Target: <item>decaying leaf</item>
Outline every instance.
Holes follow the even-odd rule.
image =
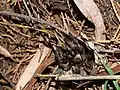
[[[33,77],[36,76],[37,73],[41,74],[48,66],[54,62],[53,57],[54,59],[54,56],[49,54],[49,52],[47,56],[45,59],[39,66],[36,71],[34,75],[29,82],[25,87],[24,90],[31,90],[35,83],[36,83],[37,80],[38,79]]]
[[[93,0],[73,0],[78,8],[85,16],[85,17],[89,18],[87,19],[94,23],[96,29],[95,30],[95,36],[96,40],[105,40],[105,35],[103,35],[103,34],[105,30],[105,28],[101,14],[98,8],[94,2]]]
[[[45,58],[50,51],[50,49],[46,47],[44,47],[41,57],[39,61],[40,61],[41,64]]]
[[[25,69],[24,73],[22,75],[20,78],[16,86],[16,90],[20,90],[20,89],[23,89],[25,86],[29,81],[32,77],[34,74],[39,65],[42,63],[43,60],[44,60],[44,57],[46,57],[47,54],[49,53],[50,49],[46,47],[43,48],[43,52],[41,52],[41,50],[40,49],[37,49],[37,51],[34,56],[31,60],[30,62],[26,69]],[[47,48],[47,51],[45,51],[46,49]],[[43,55],[42,53],[45,52]],[[42,54],[42,56],[41,55]],[[42,57],[42,58],[41,57]],[[41,58],[41,59],[40,59]]]

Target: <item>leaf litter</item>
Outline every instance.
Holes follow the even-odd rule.
[[[6,1],[2,0],[0,2],[0,77],[0,89],[26,90],[65,90],[112,90],[119,90],[119,86],[120,82],[119,80],[120,68],[120,34],[120,19],[119,21],[120,14],[119,10],[120,2],[116,0],[70,0],[10,0]],[[92,81],[89,77],[93,78]]]

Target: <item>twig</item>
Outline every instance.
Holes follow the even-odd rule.
[[[10,86],[11,87],[13,88],[15,85],[11,82],[13,81],[9,80],[6,76],[5,78],[5,74],[1,72],[0,73],[0,77],[7,82]]]
[[[110,0],[112,6],[117,18],[118,18],[118,19],[120,23],[120,17],[117,12],[115,7],[114,4],[113,0]]]
[[[109,40],[98,40],[97,43],[101,43],[106,44],[113,42],[120,43],[117,39],[113,39]]]
[[[90,83],[92,83],[92,81],[88,81],[86,82],[85,82],[81,84],[78,86],[76,87],[79,88],[86,85]]]
[[[77,74],[69,75],[45,75],[37,74],[37,77],[46,78],[52,77],[56,79],[54,80],[61,81],[65,81],[78,80],[115,80],[118,79],[116,80],[120,79],[120,75],[116,75],[104,76],[82,76]]]
[[[26,0],[23,0],[23,2],[25,6],[30,17],[32,16],[30,11],[25,1]]]
[[[57,29],[66,34],[68,34],[68,32],[59,27],[51,22],[43,20],[44,19],[40,19],[28,16],[22,14],[7,12],[9,11],[0,11],[0,15],[7,15],[14,16],[25,19],[32,20],[39,23],[44,24],[50,25],[52,27]]]
[[[115,33],[113,38],[111,39],[115,39],[116,38],[118,33],[119,33],[120,29],[120,25],[119,24],[117,31]]]
[[[69,34],[69,28],[68,30],[67,24],[64,17],[63,13],[61,11],[61,16],[63,21],[64,27],[67,31]]]
[[[24,50],[15,50],[11,52],[12,54],[15,53],[35,53],[36,51],[37,50],[26,49]]]
[[[25,27],[24,26],[17,24],[11,24],[6,20],[3,18],[2,18],[4,22],[0,22],[0,24],[7,25],[11,27],[9,28],[13,29],[11,30],[22,36],[24,36],[28,38],[30,37],[30,36],[22,33],[17,30],[15,30],[17,29],[10,26],[22,27],[23,28],[24,27],[25,28],[26,27],[28,26],[25,26]],[[4,27],[7,28],[9,27]]]
[[[70,11],[70,13],[74,21],[76,21],[76,20],[71,10],[70,2],[71,1],[67,0],[67,5]]]
[[[68,25],[70,25],[69,18],[65,12],[65,18]]]
[[[8,26],[12,26],[21,28],[28,29],[34,29],[34,30],[43,32],[46,31],[46,32],[50,30],[43,30],[35,28],[28,26],[26,26],[18,24],[13,24],[1,22],[0,23],[1,24]],[[15,30],[11,27],[14,31],[21,35],[28,37],[31,37],[29,36]]]
[[[41,0],[38,0],[39,6],[40,4],[43,9],[47,14],[48,15],[50,15],[48,11],[42,3]]]
[[[28,53],[24,56],[26,57],[22,57],[24,58],[18,63],[20,64],[17,64],[15,69],[14,69],[13,73],[17,72],[17,71],[23,62],[27,60],[26,58],[27,58],[29,54]]]
[[[102,50],[97,50],[98,53],[108,53],[113,54],[114,52],[119,50],[120,52],[120,49],[114,50],[101,49]]]
[[[28,0],[33,13],[32,14],[36,17],[38,17],[37,13],[34,9],[33,6],[35,6],[32,2],[31,4],[31,0]]]
[[[49,85],[52,79],[53,78],[49,78],[49,79],[44,90],[48,90]],[[58,67],[57,65],[52,74],[54,74],[58,68]]]
[[[1,34],[2,37],[7,37],[11,39],[12,41],[16,43],[16,41],[12,36],[5,34]]]

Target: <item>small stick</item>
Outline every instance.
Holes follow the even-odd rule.
[[[31,4],[31,0],[29,0],[29,3],[33,13],[34,16],[35,14],[35,17],[38,17],[37,13],[34,9],[33,6],[35,6],[32,2]]]
[[[66,29],[69,34],[69,30],[67,24],[65,20],[65,18],[62,12],[61,11],[61,15],[63,22],[64,26]]]
[[[5,74],[0,71],[0,77],[4,79],[2,80],[5,80],[10,86],[11,87],[13,88],[15,86],[12,82],[12,81],[8,79],[5,75]]]
[[[23,2],[26,8],[29,15],[29,16],[33,16],[32,15],[25,1],[26,0],[23,0]]]
[[[39,5],[41,5],[41,6],[48,15],[50,15],[48,11],[42,3],[41,0],[38,0]]]
[[[16,43],[16,41],[12,36],[5,34],[1,34],[2,37],[7,37],[11,39],[12,41]]]
[[[114,80],[118,79],[116,80],[120,79],[120,75],[116,75],[102,76],[82,76],[77,74],[69,75],[45,75],[37,74],[37,77],[46,78],[51,78],[49,77],[53,78],[52,77],[56,79],[54,80],[61,81],[67,81],[78,80],[76,81],[81,80]]]
[[[49,78],[45,88],[44,90],[48,90],[50,82],[51,82],[52,78]],[[54,74],[58,68],[58,67],[57,65],[52,74]]]
[[[6,11],[0,11],[0,15],[7,15],[14,16],[25,19],[32,20],[39,23],[44,24],[50,25],[51,27],[55,28],[68,35],[68,32],[54,24],[54,23],[47,21],[46,21],[42,19],[35,18],[31,16],[32,17],[24,15],[23,14],[13,13]]]
[[[111,39],[115,39],[116,38],[118,33],[119,33],[120,29],[120,25],[119,24],[117,31],[115,33],[113,38]]]
[[[117,12],[115,7],[114,4],[113,0],[110,0],[112,6],[117,18],[118,18],[118,19],[120,23],[120,17]]]

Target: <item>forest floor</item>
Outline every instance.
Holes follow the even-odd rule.
[[[120,0],[0,0],[0,90],[120,90],[120,75],[119,77],[120,71]]]

